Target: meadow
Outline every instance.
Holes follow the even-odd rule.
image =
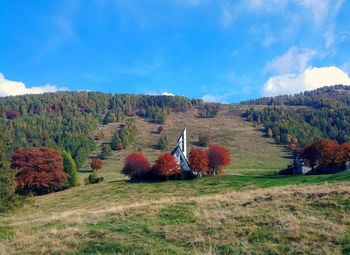
[[[292,176],[280,176],[275,173],[287,165],[292,159],[288,149],[263,136],[258,127],[254,127],[240,118],[242,106],[228,106],[215,118],[198,118],[196,110],[183,113],[171,113],[164,126],[164,132],[170,140],[169,150],[175,145],[177,137],[184,126],[188,128],[189,149],[195,145],[200,131],[210,135],[213,143],[221,144],[230,150],[232,157],[232,163],[225,171],[224,175],[184,181],[150,182],[130,182],[120,173],[124,157],[134,150],[141,151],[153,162],[161,152],[155,147],[160,136],[155,131],[159,125],[149,123],[144,119],[137,117],[138,135],[134,143],[127,150],[115,151],[104,163],[104,167],[98,172],[106,179],[102,183],[74,188],[64,191],[33,198],[25,207],[17,211],[0,216],[0,254],[350,254],[350,170],[334,175]],[[120,123],[112,123],[102,127],[105,136],[91,156],[98,155],[102,143],[108,142]],[[90,172],[88,160],[80,171],[81,183]]]

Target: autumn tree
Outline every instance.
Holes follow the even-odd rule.
[[[11,168],[19,170],[16,175],[17,188],[18,192],[25,194],[31,193],[38,194],[43,194],[58,190],[64,185],[68,178],[68,174],[63,171],[64,167],[62,158],[60,152],[47,148],[19,148],[14,151],[11,162]]]
[[[68,186],[70,187],[74,187],[79,185],[79,181],[76,164],[71,155],[69,152],[64,151],[61,154],[63,160],[64,168],[64,172],[68,174]]]
[[[197,172],[208,173],[209,171],[209,166],[208,153],[204,150],[198,148],[194,148],[190,151],[189,156],[189,163],[192,170]]]
[[[346,151],[344,148],[348,147],[339,145],[336,141],[328,139],[322,139],[304,147],[302,151],[302,156],[304,159],[306,164],[313,169],[317,166],[335,167],[339,167],[345,165],[346,161]]]
[[[144,177],[149,171],[151,169],[151,165],[144,155],[145,154],[143,154],[139,152],[135,152],[130,154],[125,158],[124,162],[124,166],[122,170],[122,173],[130,177],[131,179],[140,178]]]
[[[91,163],[90,165],[91,167],[94,171],[97,170],[101,169],[103,166],[103,161],[99,158],[94,158]]]
[[[208,150],[209,169],[211,173],[215,175],[216,174],[221,172],[223,168],[229,165],[230,163],[230,153],[227,149],[222,146],[218,145],[211,145]]]
[[[157,160],[155,166],[154,164],[153,169],[158,176],[167,178],[175,175],[179,173],[180,173],[180,168],[174,156],[169,153],[163,153],[165,154],[161,154]]]

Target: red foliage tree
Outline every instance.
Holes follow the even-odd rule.
[[[174,156],[169,153],[163,153],[165,154],[161,154],[153,167],[153,169],[158,176],[165,177],[170,177],[179,173],[180,172],[180,168]]]
[[[198,148],[194,148],[190,151],[189,158],[189,162],[190,166],[193,171],[205,173],[209,173],[209,166],[208,153],[204,150]]]
[[[124,168],[122,169],[122,173],[129,176],[131,179],[140,178],[144,177],[146,173],[148,173],[151,168],[151,164],[149,162],[143,154],[139,152],[135,152],[130,154],[125,158],[124,163]]]
[[[341,145],[343,151],[344,161],[346,162],[350,162],[350,145],[349,143],[345,143]]]
[[[229,151],[225,148],[219,145],[211,145],[208,150],[208,154],[209,166],[210,172],[215,175],[216,174],[222,171],[223,168],[229,165],[231,160]]]
[[[45,194],[57,190],[62,187],[69,177],[63,170],[64,169],[63,160],[60,152],[46,148],[19,148],[14,151],[11,163],[11,168],[19,170],[16,175],[17,187],[18,192],[25,194],[32,192],[36,194]]]
[[[305,160],[307,164],[313,169],[318,165],[322,166],[335,167],[344,165],[346,162],[346,146],[341,146],[335,141],[328,139],[322,139],[312,144],[305,146],[302,152],[302,156]]]
[[[91,163],[90,165],[93,170],[97,170],[102,168],[103,166],[103,161],[99,158],[94,158]]]

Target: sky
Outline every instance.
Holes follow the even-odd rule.
[[[83,90],[119,93],[182,95],[192,98],[201,98],[205,101],[230,103],[259,97],[298,93],[327,85],[340,84],[350,84],[350,4],[349,0],[134,0],[38,0],[34,1],[14,0],[0,0],[0,96],[49,92],[60,90],[78,91]]]

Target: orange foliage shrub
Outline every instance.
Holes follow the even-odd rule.
[[[35,194],[45,194],[60,189],[68,179],[68,175],[62,170],[64,169],[63,160],[60,152],[47,148],[19,148],[14,151],[11,162],[11,168],[19,170],[16,175],[17,187],[18,192],[25,194],[32,192]]]
[[[103,161],[99,158],[94,158],[91,163],[90,165],[93,170],[97,170],[102,168],[103,166]]]
[[[174,156],[169,153],[163,153],[165,154],[161,154],[153,167],[153,169],[158,176],[163,177],[169,177],[177,174],[180,173],[180,168]]]
[[[124,168],[122,169],[122,173],[129,176],[129,177],[133,179],[136,178],[141,178],[145,176],[149,171],[151,169],[151,165],[144,155],[142,153],[138,152],[134,152],[129,155],[125,158],[124,164]]]
[[[229,151],[225,148],[219,145],[211,145],[208,150],[208,154],[209,166],[210,172],[213,174],[219,173],[225,167],[229,165],[231,160]]]
[[[189,158],[189,162],[190,166],[193,171],[205,173],[209,173],[209,166],[208,153],[204,150],[198,148],[194,148],[190,151]]]
[[[105,136],[103,131],[101,130],[96,134],[95,139],[98,140],[102,140]]]

